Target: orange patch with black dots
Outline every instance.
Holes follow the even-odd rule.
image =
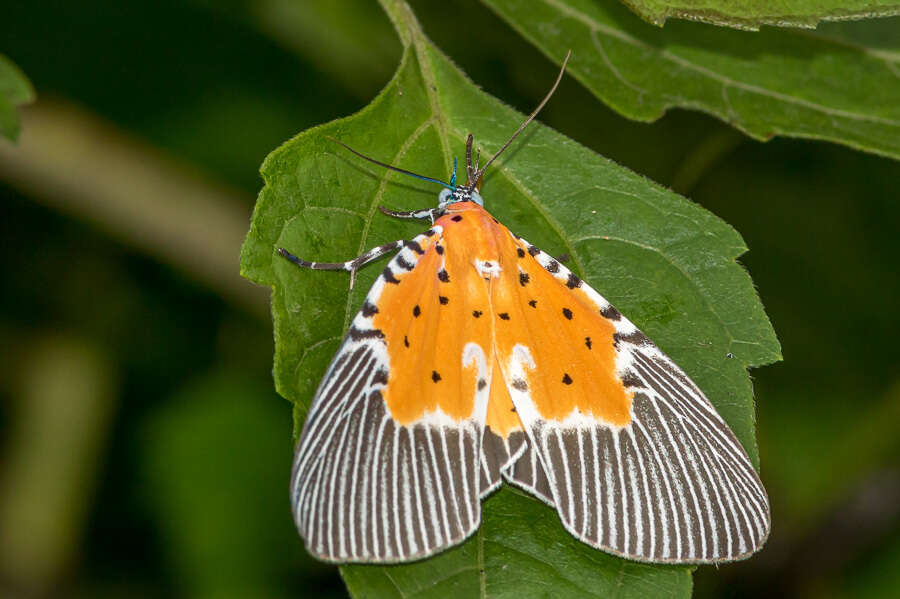
[[[618,376],[616,365],[617,351],[614,343],[615,325],[598,312],[597,308],[580,289],[571,289],[558,280],[531,256],[524,247],[509,236],[501,254],[502,273],[492,290],[492,302],[496,315],[496,351],[501,364],[507,364],[512,358],[515,345],[525,346],[534,362],[534,367],[526,369],[525,381],[530,398],[542,418],[546,420],[563,420],[574,412],[590,416],[605,424],[620,427],[630,423],[633,395]]]
[[[396,274],[399,284],[386,283],[377,302],[378,311],[372,325],[384,333],[390,365],[387,385],[382,395],[393,418],[400,424],[412,423],[437,410],[455,420],[474,418],[476,391],[487,382],[488,372],[479,374],[477,363],[462,364],[466,345],[473,343],[480,347],[490,367],[492,354],[492,321],[480,316],[490,310],[489,288],[470,260],[474,243],[452,243],[446,236],[448,230],[462,230],[460,234],[478,241],[479,222],[463,213],[449,214],[435,222],[443,227],[444,235],[432,237],[413,271]]]
[[[521,345],[527,348],[535,364],[526,376],[527,390],[541,417],[547,420],[562,420],[574,412],[590,416],[608,425],[624,426],[631,422],[632,393],[627,390],[616,371],[615,328],[580,289],[567,287],[546,270],[508,230],[478,205],[463,202],[457,211],[438,220],[444,228],[443,239],[452,289],[455,274],[459,278],[465,300],[476,319],[488,318],[493,321],[493,347],[478,342],[488,356],[494,352],[501,371],[494,367],[488,413],[497,419],[490,427],[494,432],[518,430],[522,426],[513,410],[506,385],[513,384],[510,380],[502,380],[515,346]],[[498,271],[485,276],[484,264]],[[463,334],[461,342],[476,339],[470,335]],[[501,402],[506,408],[493,407],[493,402]],[[484,266],[479,273],[477,264]]]

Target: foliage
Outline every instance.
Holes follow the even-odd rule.
[[[832,20],[896,15],[900,9],[900,4],[892,0],[788,0],[777,2],[762,0],[744,0],[737,2],[727,2],[720,0],[622,0],[638,14],[652,23],[662,26],[668,17],[696,20],[722,25],[756,30],[761,25],[814,27],[823,20]]]
[[[20,127],[19,118],[17,114],[17,107],[34,101],[34,91],[30,83],[21,71],[6,57],[0,54],[0,136],[15,142],[18,138]]]
[[[862,24],[855,28],[856,38],[847,40],[839,26],[822,26],[816,32],[767,28],[755,33],[711,27],[703,24],[672,21],[663,30],[641,21],[618,3],[583,0],[553,0],[539,3],[528,0],[483,0],[516,29],[556,62],[572,49],[571,73],[598,97],[626,117],[646,121],[655,120],[673,106],[708,112],[759,140],[781,135],[827,140],[900,159],[900,84],[896,34],[885,48],[878,34],[896,30],[898,19]]]
[[[392,221],[377,213],[379,203],[402,209],[433,205],[436,191],[360,162],[327,140],[328,135],[403,168],[436,176],[448,172],[469,131],[476,133],[486,156],[498,148],[524,118],[477,89],[424,35],[408,7],[402,2],[384,3],[406,48],[398,71],[376,100],[356,115],[306,131],[271,154],[261,170],[266,181],[242,255],[243,275],[272,287],[276,343],[275,377],[279,392],[294,401],[297,427],[350,318],[358,308],[378,268],[364,270],[351,294],[346,274],[300,271],[275,253],[278,246],[314,261],[343,260],[379,243],[415,235],[416,225]],[[537,123],[513,152],[498,163],[485,181],[484,193],[490,210],[511,229],[554,254],[569,253],[574,269],[634,320],[702,386],[754,458],[753,395],[745,369],[779,359],[778,344],[747,274],[734,260],[747,248],[733,229],[703,209],[598,156]],[[484,504],[483,524],[473,540],[423,563],[385,568],[350,566],[342,568],[351,591],[363,597],[370,586],[392,585],[398,595],[441,596],[467,588],[492,596],[522,594],[540,583],[560,596],[606,595],[645,596],[649,587],[670,597],[690,595],[689,569],[635,564],[603,554],[573,540],[562,528],[555,513],[537,501],[505,489]]]
[[[291,458],[290,405],[273,392],[269,292],[236,276],[240,239],[222,232],[246,230],[259,182],[258,166],[272,149],[309,127],[357,112],[374,100],[401,61],[406,73],[416,74],[382,8],[368,0],[7,3],[0,19],[1,51],[29,75],[41,97],[28,115],[28,145],[0,142],[0,343],[9,350],[0,365],[0,520],[10,504],[27,505],[41,525],[0,526],[0,577],[10,592],[28,597],[346,597],[348,587],[367,596],[396,592],[391,576],[410,594],[427,593],[421,572],[431,561],[408,569],[344,570],[312,560],[293,529],[286,486]],[[561,254],[563,237],[524,214],[515,221],[522,194],[507,191],[518,159],[531,156],[531,180],[548,174],[532,161],[547,150],[534,141],[566,139],[568,158],[590,155],[587,168],[612,174],[625,172],[588,153],[587,148],[692,199],[738,231],[751,251],[741,256],[776,328],[786,361],[752,372],[762,476],[773,504],[773,531],[767,546],[752,559],[715,568],[700,567],[691,576],[646,567],[616,571],[625,583],[666,581],[663,590],[680,597],[896,597],[900,571],[900,403],[896,339],[900,336],[900,170],[896,162],[849,146],[781,136],[763,144],[689,104],[650,123],[623,118],[568,74],[539,120],[560,133],[529,129],[484,186],[489,208],[531,240]],[[558,71],[556,64],[479,0],[410,0],[429,38],[482,89],[520,112],[530,112]],[[611,563],[592,573],[597,552],[566,554],[580,546],[570,536],[557,537],[549,513],[539,523],[547,536],[522,531],[532,500],[512,491],[487,500],[495,528],[485,530],[486,557],[504,555],[496,544],[500,522],[528,552],[537,572],[514,574],[542,584],[544,555],[573,557],[550,579],[566,590],[575,582],[609,592]],[[898,18],[821,24],[816,30],[785,32],[798,38],[833,40],[896,71]],[[58,381],[75,363],[48,365],[34,356],[59,335],[90,347],[104,365],[105,410],[81,400],[92,392],[80,371],[73,381]],[[354,211],[372,199],[363,183],[384,174],[312,136],[302,144],[338,165]],[[653,281],[622,278],[611,266],[584,259],[579,272],[623,307],[640,314],[640,300]],[[155,219],[133,218],[142,209],[131,189],[142,189],[141,173],[155,181],[177,181],[188,173],[205,191],[161,198]],[[496,146],[516,119],[466,82],[462,98],[490,108],[496,131],[484,131],[478,122],[458,122],[486,149]],[[445,154],[436,132],[401,162],[446,177],[447,156],[462,153],[454,128]],[[402,177],[382,179],[385,201],[399,207],[432,206],[436,189]],[[309,290],[326,284],[346,314],[346,275],[328,272],[302,279]],[[367,245],[417,233],[417,226],[392,228],[392,218],[372,218]],[[46,559],[23,559],[53,539],[40,536],[57,521],[53,554],[68,557],[61,571],[40,571]],[[200,277],[183,265],[200,262],[234,278],[228,286]],[[211,234],[226,248],[214,263],[192,251]],[[30,566],[11,573],[10,530],[27,530],[17,562]],[[351,247],[308,247],[317,257],[344,258],[359,248],[359,232]],[[669,19],[661,32],[690,27],[699,37],[715,27]],[[83,150],[90,174],[68,167],[73,145]],[[620,20],[632,30],[658,31],[623,9]],[[173,202],[212,218],[184,217],[162,208]],[[240,302],[230,290],[242,285],[257,303]],[[488,579],[490,593],[502,593],[503,572]],[[292,185],[302,194],[308,171],[296,170]],[[111,188],[121,190],[115,203],[94,202]],[[86,507],[42,518],[61,503]],[[177,235],[158,235],[158,224],[173,220]],[[288,284],[307,274],[291,269],[281,275]],[[649,183],[656,196],[689,204]],[[95,455],[63,444],[74,440],[99,452]],[[540,204],[555,211],[560,204],[541,193]],[[832,82],[837,93],[847,85],[840,71]],[[368,281],[358,281],[353,301],[358,302]],[[378,139],[354,139],[380,152]],[[577,49],[569,70],[587,58]],[[46,435],[57,423],[66,435]],[[131,159],[124,171],[108,166]],[[540,540],[565,540],[546,549]]]

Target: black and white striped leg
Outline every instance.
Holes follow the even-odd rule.
[[[409,211],[395,211],[380,205],[379,210],[385,215],[398,218],[411,219],[430,219],[433,224],[438,211],[435,209],[428,209]]]
[[[371,249],[359,256],[349,261],[338,263],[334,263],[312,262],[304,260],[292,254],[283,248],[278,248],[278,253],[298,266],[315,270],[343,270],[352,272],[386,254],[401,248],[409,242],[402,240],[398,240]]]

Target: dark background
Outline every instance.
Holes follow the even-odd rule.
[[[274,393],[270,372],[273,349],[266,292],[238,278],[238,251],[261,181],[256,171],[266,154],[300,130],[362,109],[390,78],[401,51],[388,20],[373,1],[297,2],[111,1],[10,3],[0,9],[0,50],[20,66],[36,86],[39,102],[24,110],[20,148],[0,141],[0,555],[0,595],[28,597],[339,597],[345,594],[336,570],[307,558],[290,519],[286,486],[292,450],[290,405]],[[772,499],[773,534],[765,550],[747,562],[696,571],[696,597],[883,597],[900,590],[900,374],[895,346],[900,330],[898,163],[831,144],[781,139],[757,143],[707,115],[674,110],[653,125],[630,122],[609,110],[568,77],[540,120],[617,162],[692,198],[737,228],[752,250],[743,257],[782,343],[785,362],[754,371],[763,477]],[[426,32],[479,86],[522,111],[532,110],[558,69],[475,0],[412,3]]]

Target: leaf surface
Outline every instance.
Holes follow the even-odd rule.
[[[662,29],[646,23],[617,2],[585,0],[483,0],[526,38],[559,64],[569,49],[574,52],[568,70],[596,96],[624,116],[641,121],[653,121],[675,106],[709,113],[760,140],[777,135],[826,140],[894,158],[900,158],[900,54],[897,47],[900,18],[851,23],[824,24],[814,31],[765,28],[757,32],[731,30],[698,23],[671,21]]]
[[[16,107],[33,101],[35,96],[34,91],[29,81],[17,66],[0,53],[0,136],[12,141],[17,141],[20,129],[20,122]]]
[[[261,168],[265,181],[242,254],[242,273],[249,279],[272,287],[276,345],[275,376],[278,391],[294,402],[297,433],[317,385],[346,327],[381,268],[376,265],[361,270],[351,292],[347,273],[299,270],[275,253],[280,246],[304,258],[325,261],[345,260],[377,244],[413,237],[428,225],[390,219],[377,212],[379,203],[398,210],[435,206],[439,188],[365,163],[324,138],[328,134],[373,157],[428,176],[446,179],[469,131],[487,156],[500,147],[524,117],[482,91],[425,38],[405,3],[384,2],[406,48],[397,73],[378,97],[358,114],[303,132],[272,153]],[[747,273],[734,259],[747,250],[740,237],[729,225],[685,199],[609,161],[536,122],[488,172],[482,191],[488,209],[505,225],[553,255],[570,254],[569,266],[643,328],[707,393],[756,462],[751,384],[745,368],[779,360],[779,346]],[[342,573],[352,594],[359,597],[579,597],[689,597],[692,568],[641,564],[616,558],[578,542],[562,528],[557,514],[538,501],[505,487],[484,502],[482,527],[470,540],[427,561],[393,566],[343,566]]]
[[[894,0],[780,0],[774,2],[770,0],[622,0],[635,12],[650,22],[661,26],[670,17],[701,21],[740,28],[756,30],[760,25],[814,27],[822,21],[897,15],[900,10],[900,4]]]

